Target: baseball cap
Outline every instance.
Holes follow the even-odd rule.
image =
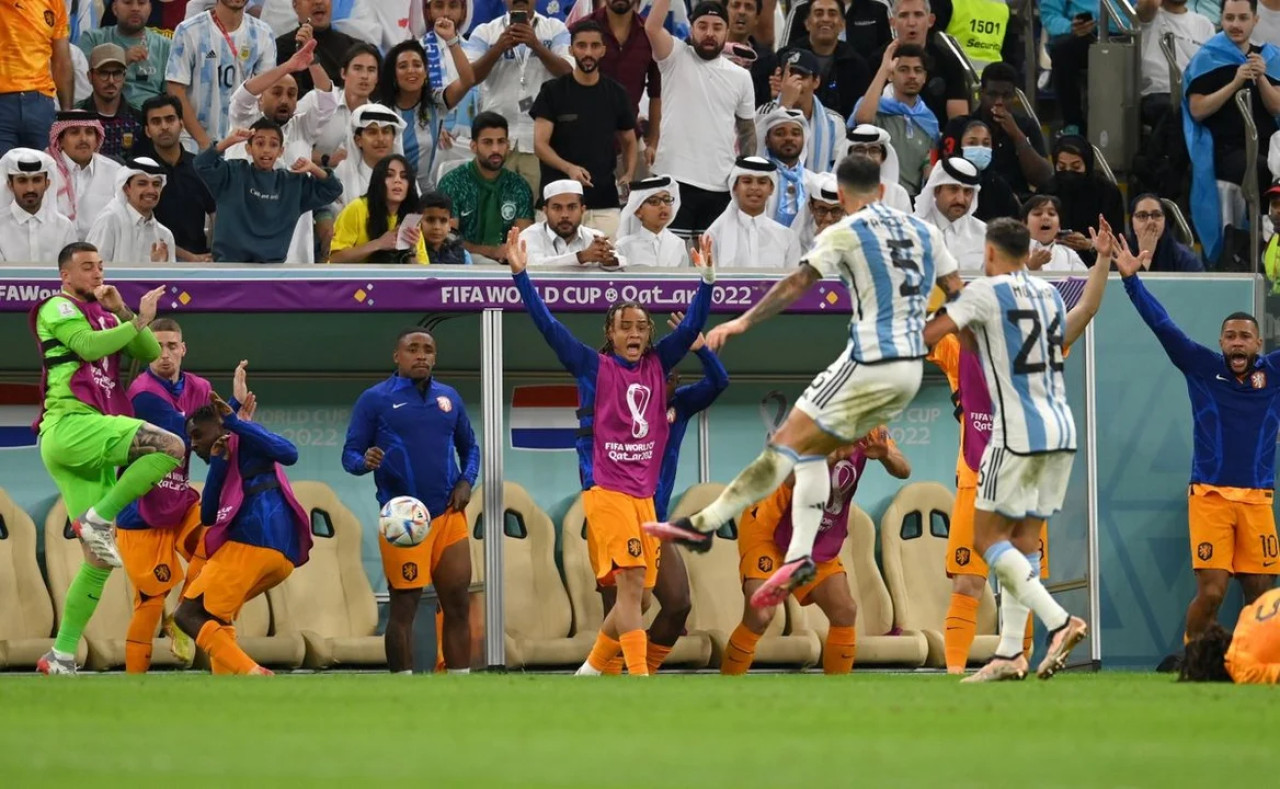
[[[123,48],[118,45],[110,43],[105,43],[94,47],[90,54],[89,63],[91,69],[96,70],[107,63],[117,63],[122,67],[127,67],[126,54]]]
[[[781,63],[788,64],[792,72],[808,76],[814,76],[819,74],[820,70],[819,62],[815,54],[810,51],[798,48],[789,48],[782,51],[779,59]]]
[[[695,5],[688,17],[690,25],[699,18],[706,15],[717,16],[728,24],[728,18],[727,11],[720,3],[709,0],[704,0]]]
[[[1280,198],[1280,180],[1276,180],[1264,194],[1263,198],[1269,201]]]

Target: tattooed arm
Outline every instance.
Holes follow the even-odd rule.
[[[730,336],[743,333],[748,329],[780,313],[797,300],[822,276],[818,271],[806,262],[802,262],[792,274],[777,283],[765,294],[763,298],[741,316],[716,327],[709,332],[706,338],[707,347],[714,351],[719,351]]]
[[[751,156],[756,155],[756,131],[754,118],[735,118],[735,127],[739,156]]]

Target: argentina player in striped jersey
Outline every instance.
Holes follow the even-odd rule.
[[[956,262],[945,247],[939,230],[917,218],[883,205],[879,164],[865,155],[845,157],[837,169],[839,198],[848,215],[823,231],[796,271],[776,285],[744,315],[711,329],[706,344],[717,351],[730,338],[783,311],[822,278],[837,276],[848,286],[854,304],[847,349],[808,386],[766,448],[710,506],[686,519],[644,525],[648,533],[701,552],[709,549],[714,532],[724,523],[769,494],[794,470],[793,533],[782,566],[751,596],[754,607],[776,607],[793,589],[812,581],[816,569],[811,554],[831,488],[826,459],[831,452],[854,443],[872,429],[897,417],[919,390],[926,351],[923,334],[927,298],[935,281],[952,295],[961,289]]]
[[[1077,445],[1077,433],[1064,382],[1063,348],[1082,335],[1098,306],[1086,299],[1068,312],[1057,288],[1049,281],[1031,276],[1025,267],[1030,253],[1030,231],[1016,220],[1000,218],[987,225],[983,262],[986,277],[972,282],[926,326],[923,339],[932,347],[946,334],[968,328],[975,336],[993,406],[992,435],[980,461],[974,521],[974,544],[1002,584],[1001,619],[1006,622],[1022,623],[1031,609],[1049,631],[1049,647],[1036,673],[1045,680],[1064,667],[1071,649],[1087,635],[1087,623],[1064,610],[1040,583],[1039,524],[1061,510]],[[964,682],[984,682],[1025,678],[1028,668],[1019,628],[1006,628],[993,660]],[[1124,260],[1131,257],[1126,245],[1117,243],[1104,219],[1098,232],[1091,230],[1100,265],[1108,266],[1114,252]]]

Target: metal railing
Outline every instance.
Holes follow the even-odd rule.
[[[1043,128],[1041,122],[1031,100],[1025,92],[1019,88],[1015,88],[1016,99],[1021,105],[1023,110],[1038,130]]]
[[[1159,198],[1167,220],[1167,224],[1172,224],[1180,242],[1186,246],[1191,246],[1194,242],[1194,236],[1187,220],[1177,203],[1168,198]]]
[[[1182,102],[1182,72],[1177,63],[1176,52],[1174,47],[1175,35],[1171,32],[1166,32],[1161,38],[1159,42],[1161,50],[1169,68],[1171,105],[1176,106]]]
[[[1261,213],[1260,208],[1261,202],[1257,174],[1257,161],[1259,150],[1258,132],[1253,116],[1253,89],[1244,89],[1235,94],[1235,102],[1245,126],[1245,167],[1241,185],[1241,189],[1245,199],[1249,231],[1250,269],[1256,274],[1260,268],[1260,252],[1261,234],[1260,221]]]
[[[1110,28],[1113,21],[1118,28],[1122,36],[1134,36],[1138,33],[1136,9],[1128,0],[1104,0],[1099,4],[1100,16],[1098,23],[1098,31],[1099,41],[1104,43],[1110,40],[1111,36]]]
[[[1095,169],[1107,180],[1112,184],[1118,186],[1118,181],[1113,170],[1102,151],[1095,145],[1091,145],[1094,157]]]
[[[960,64],[965,84],[966,95],[968,99],[971,113],[980,103],[978,93],[980,81],[977,71],[968,57],[955,38],[945,31],[937,31],[935,35],[950,53],[956,62]]]

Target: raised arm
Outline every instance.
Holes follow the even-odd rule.
[[[257,423],[238,418],[236,414],[240,405],[233,399],[229,403],[233,410],[222,419],[224,427],[239,436],[242,451],[246,450],[265,457],[272,461],[286,466],[296,464],[299,452],[293,443],[282,437],[267,430]]]
[[[442,17],[435,21],[435,32],[438,39],[446,44],[459,77],[445,87],[443,98],[447,107],[452,108],[457,106],[477,81],[472,65],[464,49],[462,40],[452,20]]]
[[[675,45],[675,41],[669,32],[665,29],[664,24],[670,8],[670,0],[654,0],[645,23],[645,31],[649,39],[653,56],[656,61],[662,61],[669,57]]]
[[[1189,338],[1174,322],[1160,303],[1144,286],[1134,270],[1127,271],[1121,268],[1124,286],[1127,294],[1141,316],[1156,336],[1173,364],[1185,373],[1201,366],[1218,366],[1219,355]]]
[[[674,368],[679,362],[700,339],[703,327],[709,314],[714,280],[714,270],[711,265],[710,248],[710,240],[704,236],[701,250],[695,250],[690,254],[694,264],[703,273],[703,280],[691,301],[689,309],[675,329],[656,344],[655,349],[663,365],[664,372]]]
[[[703,345],[692,349],[702,365],[704,377],[695,384],[678,388],[674,397],[675,407],[687,418],[708,408],[729,385],[729,377],[725,368],[716,355]]]
[[[802,261],[792,274],[777,282],[760,300],[741,316],[713,328],[707,335],[707,345],[714,351],[720,351],[729,337],[743,333],[758,324],[782,312],[801,297],[818,281],[822,278],[818,270],[807,261]]]
[[[513,227],[508,235],[507,257],[517,289],[535,326],[544,337],[566,370],[576,376],[592,372],[598,363],[598,353],[580,341],[562,324],[554,318],[533,285],[525,269],[527,258],[525,244],[519,237],[520,231]]]
[[[882,426],[871,431],[868,435],[858,442],[867,458],[879,461],[887,472],[892,476],[899,479],[905,479],[909,477],[911,472],[911,467],[909,462],[902,453],[896,443],[892,440],[886,427]]]
[[[127,344],[125,350],[133,358],[142,363],[147,364],[159,358],[161,351],[159,343],[149,328],[144,328]]]
[[[1104,217],[1099,216],[1099,230],[1089,229],[1097,254],[1097,260],[1088,277],[1079,302],[1067,313],[1064,334],[1064,346],[1070,346],[1079,338],[1098,311],[1105,293],[1113,254],[1128,254],[1127,244],[1118,244],[1110,226]],[[1143,253],[1149,259],[1149,254]]]

